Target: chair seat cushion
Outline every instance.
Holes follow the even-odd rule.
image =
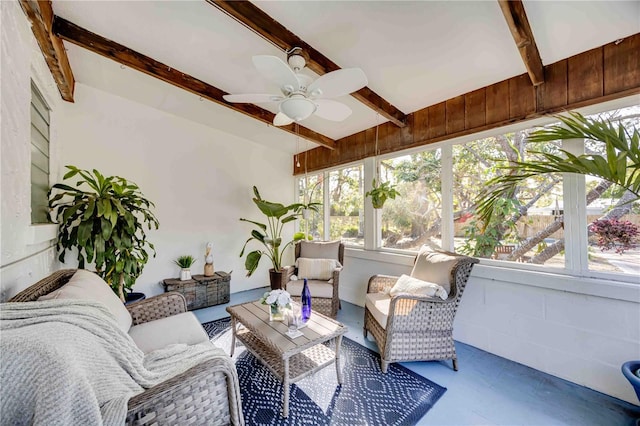
[[[186,312],[137,325],[130,328],[129,334],[136,344],[145,354],[165,347],[172,344],[183,344],[192,345],[209,341],[208,336],[193,313]]]
[[[326,281],[318,280],[307,280],[310,292],[312,297],[327,298],[333,298],[333,285]],[[290,281],[286,286],[286,290],[293,296],[300,296],[302,292],[304,281],[302,279],[295,281]]]
[[[374,318],[383,329],[386,328],[390,305],[391,297],[384,293],[368,293],[366,296],[365,305]]]
[[[447,299],[448,295],[445,289],[438,284],[425,281],[403,274],[396,282],[396,284],[390,289],[389,293],[392,297],[402,293],[433,297],[440,297],[443,301]]]
[[[50,300],[77,299],[95,301],[103,304],[114,316],[119,326],[123,331],[128,332],[132,323],[132,317],[122,302],[107,283],[98,275],[90,271],[78,269],[65,285],[58,289],[46,295],[40,297],[38,300]]]

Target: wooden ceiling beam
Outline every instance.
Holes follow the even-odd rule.
[[[320,75],[341,69],[340,67],[260,9],[248,1],[206,0],[211,4],[282,50],[287,51],[294,47],[301,47],[308,55],[307,67],[311,70]],[[397,126],[405,127],[407,116],[379,95],[367,87],[365,87],[350,95],[389,120]]]
[[[75,82],[74,78],[62,40],[52,33],[52,26],[54,16],[50,0],[20,0],[21,7],[31,24],[32,31],[35,37],[51,73],[57,85],[62,98],[67,101],[73,102],[73,98]]]
[[[544,68],[523,4],[521,0],[498,0],[501,9],[521,56],[533,85],[537,86],[544,83]]]
[[[228,93],[207,83],[117,43],[78,26],[62,18],[56,16],[53,22],[53,32],[60,38],[124,65],[182,89],[271,125],[275,114],[252,104],[236,104],[227,102],[222,97]],[[294,124],[286,126],[280,126],[279,128],[295,135],[299,134],[302,137],[329,149],[335,149],[335,140],[300,125],[297,134]]]

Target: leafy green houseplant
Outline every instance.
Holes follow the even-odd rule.
[[[112,288],[121,300],[125,300],[124,291],[132,288],[148,260],[151,251],[155,257],[154,245],[147,240],[145,229],[158,229],[159,223],[151,209],[155,205],[145,198],[137,185],[121,177],[115,176],[104,177],[98,170],[82,170],[74,166],[66,166],[69,171],[64,175],[63,180],[71,179],[79,175],[81,179],[76,183],[75,187],[61,183],[55,184],[50,191],[49,207],[53,210],[57,210],[56,216],[59,227],[56,248],[60,252],[59,260],[64,262],[66,250],[77,249],[78,268],[84,269],[86,263],[94,262],[96,271]]]
[[[279,277],[281,280],[282,268],[282,260],[285,249],[289,246],[305,238],[304,232],[295,233],[293,240],[283,244],[282,237],[282,232],[285,224],[295,221],[299,215],[300,204],[292,204],[287,206],[262,199],[257,188],[253,186],[254,196],[253,201],[266,218],[266,224],[244,218],[239,220],[255,225],[255,229],[251,231],[251,236],[245,243],[240,254],[240,258],[244,256],[247,245],[252,241],[256,241],[262,245],[262,249],[249,252],[245,260],[245,267],[247,271],[247,276],[251,276],[257,268],[263,256],[269,258],[273,267],[270,271],[271,283],[272,288],[280,288]]]
[[[506,194],[513,193],[518,184],[530,177],[552,173],[572,173],[597,177],[618,185],[640,199],[640,135],[637,128],[631,132],[622,125],[614,125],[610,121],[584,117],[580,114],[574,112],[566,116],[556,116],[562,123],[532,133],[527,140],[534,143],[573,139],[587,139],[603,143],[606,155],[593,154],[575,155],[564,150],[560,151],[565,157],[545,152],[534,152],[543,156],[543,161],[516,162],[511,166],[505,166],[506,173],[489,181],[486,189],[478,198],[478,213],[486,228],[496,214],[497,207]]]
[[[374,177],[372,184],[372,190],[367,192],[364,196],[371,197],[372,204],[375,209],[382,209],[387,199],[394,199],[400,194],[390,182],[383,182],[377,181]]]
[[[190,269],[192,265],[197,261],[193,256],[189,255],[183,255],[175,259],[174,263],[181,268],[181,272],[180,279],[183,281],[191,279],[191,274]]]

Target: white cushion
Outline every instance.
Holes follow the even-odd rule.
[[[296,262],[298,269],[298,274],[297,272],[298,279],[303,279],[305,278],[313,280],[328,280],[332,278],[333,271],[340,266],[339,262],[334,259],[319,259],[305,258],[299,257]]]
[[[437,252],[427,246],[422,246],[418,253],[411,275],[413,277],[421,280],[438,284],[442,286],[448,294],[451,292],[451,271],[460,260],[460,258]]]
[[[310,291],[312,297],[329,298],[333,298],[333,285],[326,281],[312,280],[308,280],[309,291]],[[303,288],[304,282],[303,280],[298,280],[296,281],[290,281],[286,286],[286,290],[293,296],[300,296]]]
[[[123,331],[128,332],[132,323],[132,319],[130,314],[122,302],[107,283],[100,277],[96,274],[86,270],[78,270],[65,285],[51,293],[40,297],[38,300],[71,299],[79,299],[95,301],[103,304],[114,316],[118,324]]]
[[[160,349],[164,348],[172,344],[182,344],[193,345],[209,341],[208,336],[195,316],[191,311],[136,325],[130,328],[129,334],[136,344],[145,354]]]
[[[380,326],[384,329],[386,328],[391,298],[390,296],[384,293],[367,293],[365,301],[365,306],[373,316]]]
[[[390,290],[389,294],[393,297],[401,293],[409,293],[409,294],[441,298],[442,300],[446,300],[448,296],[447,292],[443,287],[438,284],[425,281],[404,274],[399,277],[394,286]]]
[[[339,253],[340,241],[326,242],[321,242],[315,241],[311,242],[305,241],[300,241],[300,252],[299,257],[309,258],[313,258],[334,259],[339,260]]]

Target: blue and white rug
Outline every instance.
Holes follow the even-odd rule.
[[[290,391],[290,401],[289,418],[283,419],[280,415],[282,400],[282,383],[238,342],[234,356],[239,377],[244,417],[247,425],[375,425],[386,426],[415,425],[444,393],[446,389],[396,363],[390,365],[387,374],[381,373],[379,355],[351,340],[343,337],[340,363],[343,369],[343,384],[338,386],[335,369],[330,366],[292,385]],[[225,318],[203,324],[212,341],[229,353],[231,340],[230,318]]]

